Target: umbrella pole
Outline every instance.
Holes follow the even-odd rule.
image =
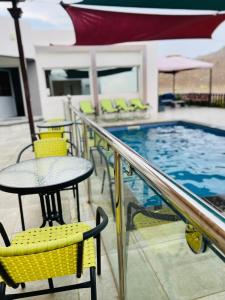
[[[175,96],[175,82],[176,78],[174,77],[176,77],[176,73],[174,71],[173,74],[173,93]]]
[[[31,104],[29,87],[28,80],[26,65],[22,41],[20,28],[19,19],[21,17],[22,13],[22,9],[17,7],[17,0],[12,0],[12,8],[7,9],[14,20],[17,41],[18,47],[20,64],[23,81],[23,85],[25,94],[25,98],[26,102],[29,125],[31,138],[32,144],[36,139],[34,124],[32,110]]]
[[[208,102],[209,100],[209,104],[211,104],[212,96],[212,69],[210,69],[209,76],[209,97]]]

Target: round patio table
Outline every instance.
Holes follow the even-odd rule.
[[[10,166],[0,171],[0,190],[11,193],[15,193],[19,195],[38,194],[40,195],[43,222],[41,227],[45,226],[47,221],[51,227],[53,221],[56,221],[60,224],[64,224],[61,204],[61,200],[59,191],[76,185],[90,176],[93,171],[93,164],[89,161],[83,158],[77,157],[71,157],[67,156],[63,157],[50,157],[27,160]],[[77,189],[77,204],[79,205],[78,187]],[[23,212],[21,211],[21,220],[23,217]]]

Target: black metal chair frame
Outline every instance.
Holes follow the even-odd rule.
[[[113,193],[112,184],[114,184],[115,183],[113,178],[111,178],[110,171],[110,167],[109,162],[101,146],[97,146],[97,149],[99,153],[101,158],[103,158],[103,159],[105,163],[105,168],[103,172],[103,176],[101,189],[101,193],[103,193],[104,189],[104,185],[106,174],[107,172],[109,186],[109,190],[110,194],[111,204],[113,215],[115,218],[115,210],[114,197]]]
[[[18,284],[14,282],[11,278],[9,273],[5,270],[3,265],[0,262],[0,275],[4,281],[0,283],[0,299],[5,300],[18,299],[47,294],[49,294],[83,288],[91,288],[91,300],[97,300],[96,281],[96,274],[95,267],[90,267],[90,280],[81,283],[65,286],[59,287],[55,287],[52,279],[48,279],[49,285],[49,289],[45,289],[36,291],[19,293],[13,294],[6,294],[6,284],[11,287],[15,289],[21,285],[24,290],[26,284],[22,283]],[[92,237],[96,239],[97,265],[97,275],[101,275],[101,237],[100,232],[107,226],[108,222],[108,218],[104,211],[101,207],[98,207],[96,213],[96,227],[88,231],[83,233],[83,241],[78,243],[77,268],[77,278],[80,278],[83,271],[83,253],[84,241]],[[0,233],[4,241],[6,247],[10,247],[10,241],[4,228],[0,222]]]
[[[140,213],[147,217],[149,217],[155,219],[161,220],[174,222],[180,220],[180,216],[178,216],[174,214],[163,214],[159,212],[155,212],[151,210],[147,210],[147,209],[133,202],[129,202],[127,206],[127,230],[131,230],[135,229],[135,227],[133,223],[133,220],[136,215]]]

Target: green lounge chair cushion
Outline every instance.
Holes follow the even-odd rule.
[[[128,106],[124,98],[117,98],[119,99],[115,99],[115,101],[116,107],[120,110],[127,111],[125,112],[134,111],[135,109],[135,107],[129,106]]]
[[[80,110],[85,114],[94,114],[95,112],[92,106],[91,101],[87,100],[83,101],[81,101],[80,104]]]
[[[114,108],[113,108],[111,100],[107,99],[103,99],[105,100],[101,100],[101,107],[103,111],[103,112],[112,113],[117,112],[118,110]]]
[[[131,99],[130,101],[131,105],[133,105],[136,109],[143,110],[147,110],[149,106],[149,105],[146,104],[146,105],[143,104],[139,98],[134,98],[136,99]]]

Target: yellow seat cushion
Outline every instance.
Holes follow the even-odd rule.
[[[76,274],[77,268],[77,243],[83,240],[83,233],[91,229],[91,227],[83,222],[78,223],[42,228],[26,230],[26,231],[16,234],[12,240],[10,247],[0,247],[0,262],[8,273],[15,283],[18,283],[57,277],[67,275]],[[83,264],[83,268],[89,268],[95,265],[95,248],[93,238],[84,241]]]

